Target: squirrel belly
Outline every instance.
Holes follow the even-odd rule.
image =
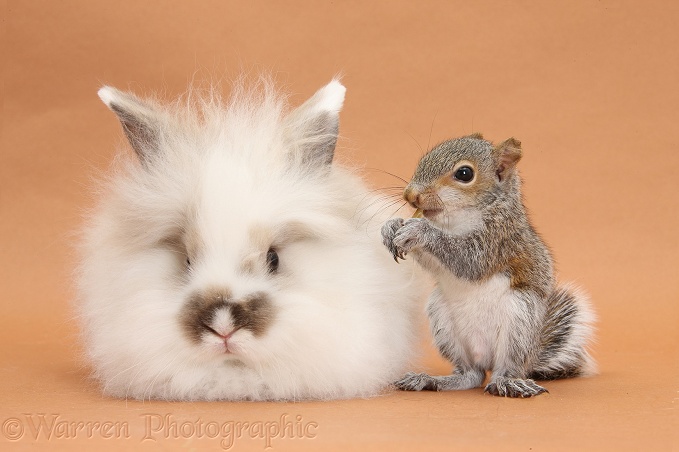
[[[595,317],[586,297],[573,287],[557,287],[546,300],[511,288],[511,278],[499,273],[483,281],[468,281],[449,274],[440,279],[427,304],[427,312],[434,341],[441,354],[460,368],[469,368],[481,371],[518,367],[514,372],[516,377],[546,380],[593,375],[596,371],[596,365],[586,349]]]
[[[518,301],[510,287],[510,279],[504,275],[498,274],[484,281],[478,282],[466,281],[449,274],[439,278],[437,287],[430,297],[426,308],[433,337],[439,351],[446,357],[458,365],[486,371],[492,369],[497,359],[498,342],[507,323],[507,318],[513,316],[514,306]]]

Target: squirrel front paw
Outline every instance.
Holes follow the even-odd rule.
[[[425,234],[430,226],[427,219],[413,218],[407,220],[396,232],[393,242],[399,257],[403,259],[405,255],[413,249],[419,246],[425,242]]]
[[[396,247],[394,243],[394,238],[397,232],[403,225],[405,221],[401,218],[394,218],[387,221],[383,226],[381,230],[382,239],[383,243],[391,253],[395,261],[398,262],[398,258],[405,258],[399,252]]]

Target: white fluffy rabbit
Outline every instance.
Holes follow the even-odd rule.
[[[413,347],[414,318],[419,304],[411,266],[395,263],[382,245],[378,229],[386,218],[378,212],[383,203],[370,192],[355,173],[332,162],[345,88],[335,79],[298,108],[286,114],[284,98],[266,80],[249,90],[237,84],[228,102],[213,94],[164,106],[106,86],[98,92],[103,101],[119,118],[136,157],[121,155],[103,187],[97,207],[90,213],[83,235],[78,281],[78,306],[83,325],[85,349],[105,394],[122,397],[180,400],[288,400],[363,397],[375,395],[407,370]],[[375,215],[369,227],[364,220]]]

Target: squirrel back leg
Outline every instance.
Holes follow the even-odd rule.
[[[456,365],[454,372],[450,375],[444,376],[434,376],[423,373],[408,372],[401,380],[395,382],[395,386],[399,389],[407,391],[418,391],[425,390],[436,391],[463,390],[475,388],[481,385],[485,377],[485,372],[478,369],[464,369]]]
[[[485,369],[475,368],[467,363],[464,347],[455,338],[455,332],[450,317],[442,307],[443,299],[441,293],[437,287],[431,295],[427,307],[427,312],[434,341],[441,355],[452,363],[456,367],[451,375],[443,376],[432,376],[425,373],[408,372],[401,380],[395,382],[395,386],[401,390],[414,391],[429,390],[433,391],[464,390],[479,387],[485,379]]]
[[[547,300],[547,310],[545,314],[545,321],[540,340],[540,351],[534,367],[530,373],[530,377],[537,380],[550,380],[580,376],[587,376],[596,373],[596,365],[587,349],[593,335],[593,324],[595,320],[595,316],[586,296],[576,289],[567,286],[556,288]]]
[[[540,316],[535,315],[541,305],[541,301],[538,295],[530,292],[512,291],[501,301],[501,305],[506,307],[504,323],[498,333],[495,360],[490,381],[483,391],[497,396],[517,398],[529,398],[549,391],[529,377],[529,371],[538,354],[539,348]]]

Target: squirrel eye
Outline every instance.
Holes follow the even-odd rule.
[[[454,174],[454,178],[459,181],[467,183],[471,181],[474,176],[474,172],[472,168],[468,166],[463,166],[458,168]]]
[[[278,269],[279,263],[279,257],[277,252],[272,248],[267,251],[266,262],[269,273],[276,273]]]

